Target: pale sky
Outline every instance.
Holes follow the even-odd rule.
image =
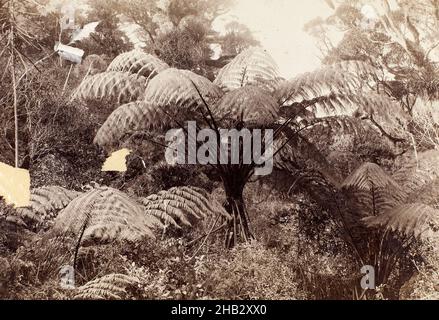
[[[315,40],[303,30],[303,26],[312,19],[319,16],[326,17],[331,13],[331,10],[323,0],[237,0],[237,4],[226,17],[219,18],[218,25],[225,22],[233,16],[241,23],[247,25],[253,33],[256,39],[260,41],[263,47],[266,48],[278,64],[283,77],[290,78],[299,73],[315,70],[320,65],[319,52],[315,44]]]

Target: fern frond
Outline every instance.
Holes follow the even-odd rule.
[[[187,207],[181,202],[159,199],[155,201],[150,201],[147,197],[143,202],[145,208],[147,213],[151,214],[157,211],[160,211],[172,218],[176,218],[184,224],[184,225],[191,226],[191,224],[187,218],[186,218],[185,214]],[[179,227],[177,223],[173,224],[178,227]],[[171,222],[172,224],[172,220],[168,220]]]
[[[342,187],[349,188],[354,188],[360,190],[364,190],[368,191],[374,188],[391,188],[402,191],[400,187],[397,182],[378,165],[374,163],[365,162],[367,163],[364,163],[347,177],[342,184]]]
[[[207,79],[192,72],[187,70],[180,70],[171,68],[163,71],[151,80],[146,90],[144,101],[149,103],[156,108],[162,108],[165,110],[171,110],[174,108],[187,110],[203,105],[201,94],[204,99],[209,102],[215,101],[222,96],[221,90]],[[196,91],[199,90],[200,94]]]
[[[130,288],[134,288],[140,283],[139,279],[127,275],[121,274],[110,274],[88,282],[84,285],[78,288],[78,292],[73,299],[80,300],[119,300],[127,298],[129,294],[128,289]]]
[[[76,90],[72,98],[75,99],[104,99],[102,98],[111,99],[116,99],[118,103],[126,103],[137,100],[143,95],[148,82],[146,78],[139,76],[123,72],[109,71],[85,77]]]
[[[30,205],[27,207],[17,209],[17,213],[24,219],[39,223],[48,220],[53,220],[61,209],[65,208],[74,198],[78,197],[81,193],[63,188],[58,186],[44,186],[44,187],[33,189],[31,192]]]
[[[175,195],[184,197],[191,201],[195,202],[199,206],[204,209],[206,213],[202,216],[207,216],[211,214],[221,215],[227,219],[231,217],[230,216],[221,204],[217,201],[211,197],[211,195],[205,190],[200,188],[194,187],[184,186],[186,187],[177,187],[169,189],[168,192]]]
[[[191,226],[189,219],[190,216],[196,219],[206,218],[207,216],[220,215],[227,219],[231,217],[222,206],[222,205],[213,200],[209,194],[203,189],[192,187],[175,187],[165,191],[160,191],[159,193],[151,195],[143,199],[142,202],[145,207],[147,213],[158,217],[166,221],[166,216],[181,222],[186,225]],[[172,219],[167,223],[178,226]]]
[[[231,62],[221,69],[214,83],[220,87],[226,92],[234,90],[247,85],[253,85],[267,90],[271,92],[273,91],[279,82],[280,77],[278,67],[276,63],[270,55],[263,49],[259,47],[253,47],[242,52],[231,61]]]
[[[406,204],[398,206],[383,214],[375,217],[368,217],[364,219],[364,221],[368,227],[384,227],[392,231],[400,233],[406,236],[413,236],[417,238],[421,237],[426,238],[432,237],[434,233],[439,232],[439,210],[434,209],[424,204],[418,203],[411,204]]]
[[[157,108],[151,104],[141,101],[136,101],[121,106],[111,113],[110,115],[98,131],[94,139],[94,143],[103,147],[112,145],[121,141],[125,134],[143,130],[151,131],[156,130],[162,130],[165,128],[170,127],[173,123],[172,119],[159,108]]]
[[[87,193],[74,199],[65,209],[60,212],[55,222],[54,229],[63,233],[68,233],[79,234],[84,223],[89,215],[90,218],[85,229],[83,238],[85,243],[102,242],[107,242],[115,240],[139,241],[146,237],[150,237],[154,238],[153,229],[164,225],[157,218],[146,214],[142,205],[122,192],[112,188],[106,187],[100,187],[90,191]]]
[[[349,175],[342,184],[342,187],[350,191],[356,198],[357,209],[362,215],[369,216],[373,216],[380,215],[403,203],[406,199],[407,195],[397,182],[393,180],[391,176],[386,173],[381,167],[376,164],[366,162]]]
[[[274,95],[280,105],[287,106],[297,102],[309,100],[321,96],[326,96],[332,94],[346,94],[353,93],[355,88],[359,88],[360,84],[358,76],[352,73],[343,71],[335,65],[326,66],[315,71],[301,74],[289,80],[283,81],[278,85],[274,93]]]
[[[214,112],[218,118],[234,123],[241,122],[247,127],[252,126],[261,127],[273,124],[279,117],[279,109],[276,102],[269,93],[263,89],[253,86],[248,85],[241,88],[237,89],[225,94],[214,108]]]
[[[117,56],[110,64],[107,69],[107,71],[115,71],[126,72],[143,76],[149,79],[153,78],[155,76],[161,72],[169,68],[167,64],[158,58],[150,54],[145,53],[141,50],[136,49],[128,52],[123,53]]]

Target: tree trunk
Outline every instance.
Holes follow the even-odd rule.
[[[232,218],[228,225],[226,233],[225,246],[230,249],[240,242],[247,242],[254,238],[253,234],[251,233],[249,223],[250,223],[243,198],[243,192],[244,186],[241,186],[233,188],[226,188],[226,193],[227,199],[225,207],[228,212],[232,217]]]

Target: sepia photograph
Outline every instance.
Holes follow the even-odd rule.
[[[274,318],[275,301],[439,300],[439,0],[0,0],[0,301],[137,300],[161,305],[163,318],[220,318],[232,315]]]

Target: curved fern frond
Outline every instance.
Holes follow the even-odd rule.
[[[204,105],[203,104],[202,98],[209,102],[215,101],[222,96],[221,90],[207,79],[192,72],[187,70],[181,70],[170,68],[162,72],[151,80],[146,90],[144,100],[157,108],[162,108],[166,110],[172,110],[173,108],[184,109],[189,109]]]
[[[150,54],[148,54],[140,50],[131,50],[133,51],[126,52],[119,55],[114,59],[108,67],[106,71],[115,71],[126,72],[143,76],[149,79],[154,77],[161,72],[169,68],[167,64],[158,58]]]
[[[121,141],[124,135],[128,133],[143,130],[151,131],[158,130],[162,130],[171,126],[173,122],[169,115],[165,113],[159,108],[157,108],[151,104],[143,101],[136,101],[121,106],[111,113],[110,115],[98,131],[94,139],[94,143],[103,147],[112,145]]]
[[[364,221],[368,227],[384,227],[392,231],[397,232],[406,236],[413,236],[417,238],[421,237],[426,238],[432,237],[434,233],[439,232],[439,210],[434,209],[424,204],[418,203],[411,204],[405,204],[394,208],[384,214],[374,217],[368,217],[364,219]]]
[[[148,82],[146,78],[124,72],[110,71],[85,77],[72,96],[73,99],[104,99],[102,98],[111,99],[116,99],[118,103],[126,103],[137,100],[143,95]]]
[[[147,237],[154,237],[153,231],[155,228],[163,225],[157,218],[146,214],[142,205],[122,192],[112,188],[106,187],[100,187],[90,191],[87,193],[74,199],[65,209],[60,212],[55,222],[54,229],[66,233],[80,234],[85,221],[87,222],[83,238],[85,243],[102,242],[107,242],[117,240],[125,240],[135,242]]]
[[[231,218],[222,206],[222,205],[213,200],[209,194],[203,189],[192,187],[175,187],[165,191],[161,191],[157,194],[153,194],[141,200],[145,208],[147,213],[163,219],[163,215],[173,218],[167,223],[175,226],[179,226],[174,220],[180,221],[184,224],[190,226],[191,224],[189,220],[190,216],[196,219],[206,218],[206,217],[219,214],[226,218]]]
[[[211,215],[220,215],[227,219],[231,218],[228,212],[224,208],[217,200],[213,199],[211,195],[205,190],[200,188],[190,186],[192,187],[184,186],[186,187],[177,187],[169,189],[167,192],[171,194],[176,196],[185,198],[190,201],[195,203],[202,211],[198,213],[204,217]]]
[[[391,188],[402,191],[399,185],[394,181],[392,177],[385,172],[378,164],[366,162],[364,163],[347,177],[342,184],[342,187],[349,188],[354,188],[360,190],[364,190],[368,191],[374,188]]]
[[[88,282],[84,285],[78,288],[78,292],[73,299],[80,300],[119,300],[128,298],[129,293],[127,290],[130,288],[134,288],[140,283],[139,279],[127,275],[121,274],[110,274]]]
[[[350,72],[347,72],[342,69],[338,68],[338,65],[331,65],[318,69],[318,70],[301,74],[289,80],[282,81],[276,88],[274,95],[280,105],[287,106],[299,101],[310,100],[319,96],[323,96],[333,94],[346,94],[351,93],[360,86],[360,82],[358,76]]]
[[[258,87],[248,85],[241,88],[237,89],[225,94],[223,97],[213,109],[218,118],[235,123],[239,122],[245,125],[246,127],[251,126],[262,127],[271,125],[279,118],[279,109],[277,103],[267,91]]]
[[[44,187],[33,189],[31,192],[30,205],[27,207],[17,209],[17,213],[24,219],[39,223],[49,220],[53,220],[57,216],[58,212],[66,207],[74,198],[78,197],[81,193],[63,188],[58,186],[44,186]]]
[[[343,182],[342,187],[348,189],[356,198],[359,212],[360,210],[363,215],[370,216],[380,215],[400,204],[404,202],[407,196],[403,189],[379,166],[376,164],[366,162],[348,176]]]
[[[280,80],[278,66],[271,56],[263,49],[259,47],[253,47],[242,52],[231,61],[231,62],[221,69],[214,83],[220,87],[226,92],[234,90],[247,85],[253,85],[267,90],[271,92],[275,89]]]

